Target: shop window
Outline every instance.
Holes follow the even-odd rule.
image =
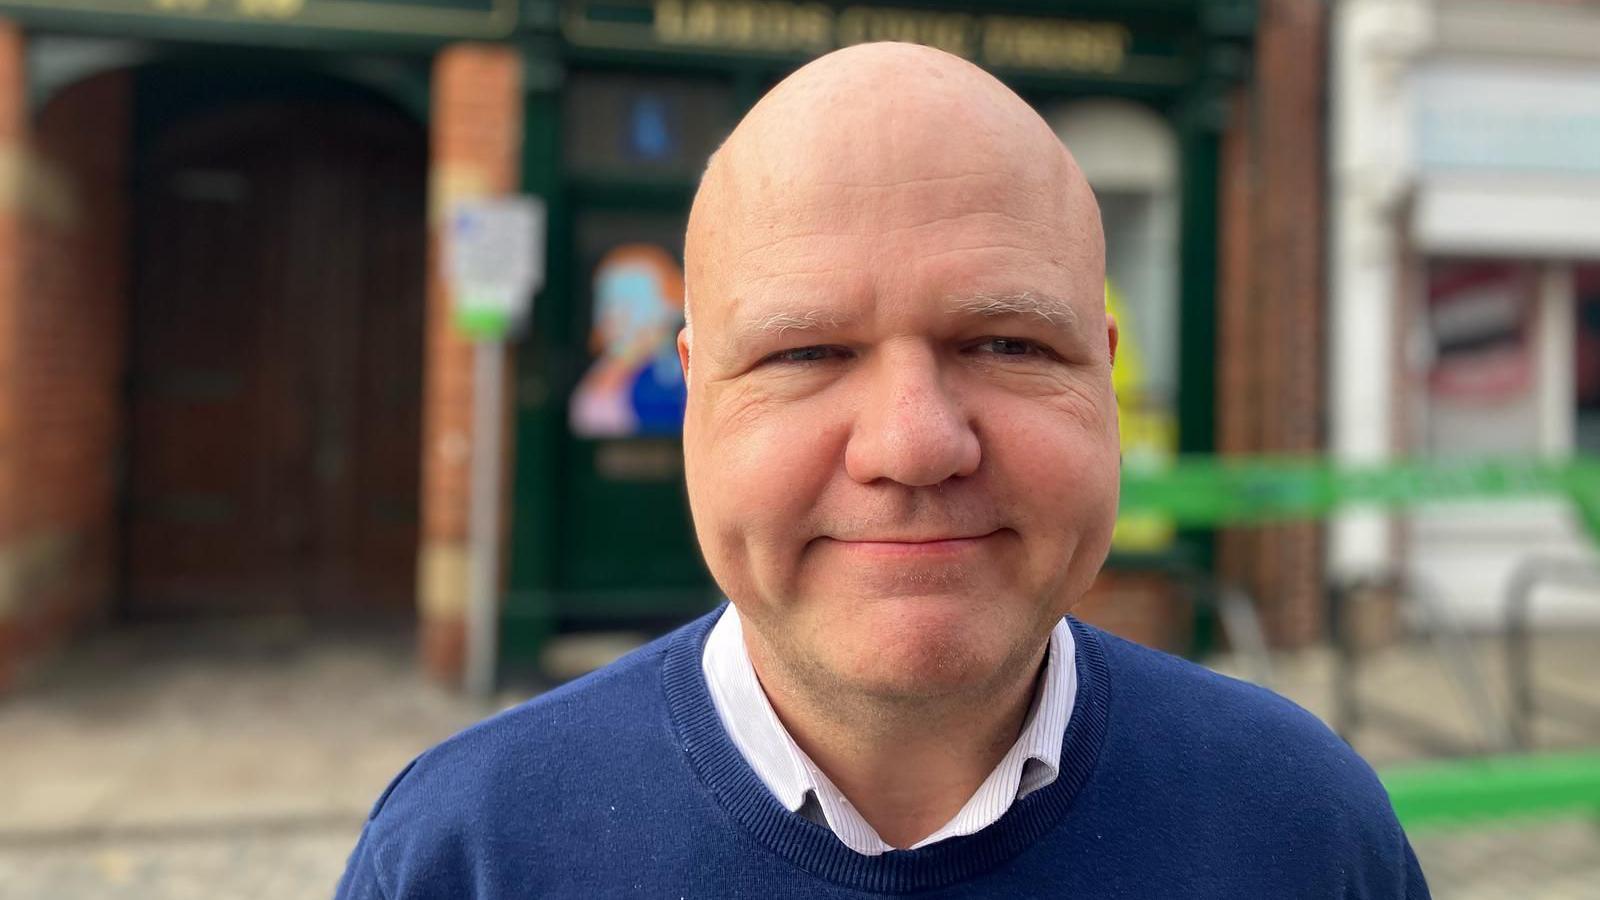
[[[696,180],[708,158],[731,128],[732,94],[727,85],[718,80],[617,73],[574,73],[565,92],[564,134],[566,166],[571,174],[616,179]]]
[[[1576,410],[1575,450],[1584,454],[1600,454],[1600,263],[1576,267],[1574,281],[1576,300],[1575,394]]]
[[[1539,271],[1533,265],[1509,261],[1452,260],[1430,262],[1426,268],[1426,329],[1429,347],[1426,386],[1426,448],[1436,456],[1476,457],[1537,455],[1542,447],[1535,331]]]

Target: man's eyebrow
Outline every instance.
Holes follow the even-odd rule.
[[[818,310],[800,312],[781,312],[749,320],[740,324],[736,330],[736,337],[741,342],[759,338],[780,336],[791,331],[811,331],[841,327],[845,322],[839,316]]]
[[[1063,298],[1026,292],[1012,293],[963,295],[948,302],[950,314],[989,317],[1014,316],[1032,317],[1054,327],[1076,332],[1079,324],[1079,313]],[[820,310],[780,312],[748,319],[734,326],[734,347],[795,332],[801,333],[842,328],[850,322],[838,314]]]
[[[1079,324],[1079,313],[1065,299],[1026,292],[1015,293],[967,295],[951,300],[951,313],[985,317],[1020,316],[1038,319],[1049,325],[1071,331],[1076,330]]]

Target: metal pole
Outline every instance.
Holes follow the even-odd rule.
[[[1328,586],[1329,606],[1329,623],[1334,645],[1334,731],[1347,742],[1353,741],[1355,731],[1362,724],[1357,682],[1360,657],[1348,618],[1353,596],[1358,590],[1358,580],[1347,577],[1335,577]]]
[[[465,687],[472,696],[488,697],[495,688],[498,650],[499,580],[499,513],[502,437],[504,343],[497,338],[476,342],[473,393],[474,403],[469,522],[469,554],[466,665]]]

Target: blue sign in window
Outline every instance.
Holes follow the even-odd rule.
[[[628,142],[625,155],[639,162],[657,163],[669,160],[676,154],[676,142],[672,133],[668,104],[662,97],[652,94],[641,94],[635,96],[629,105],[629,122],[626,131]]]

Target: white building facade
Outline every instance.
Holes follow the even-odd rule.
[[[1336,459],[1349,464],[1380,463],[1402,457],[1440,460],[1561,458],[1600,453],[1600,3],[1520,0],[1345,0],[1335,5],[1330,35],[1329,446]],[[1335,576],[1399,570],[1438,591],[1468,625],[1495,626],[1511,573],[1529,557],[1598,558],[1568,502],[1552,498],[1507,498],[1341,516],[1329,530],[1327,569]],[[1541,593],[1535,607],[1543,621],[1600,621],[1600,589]]]

